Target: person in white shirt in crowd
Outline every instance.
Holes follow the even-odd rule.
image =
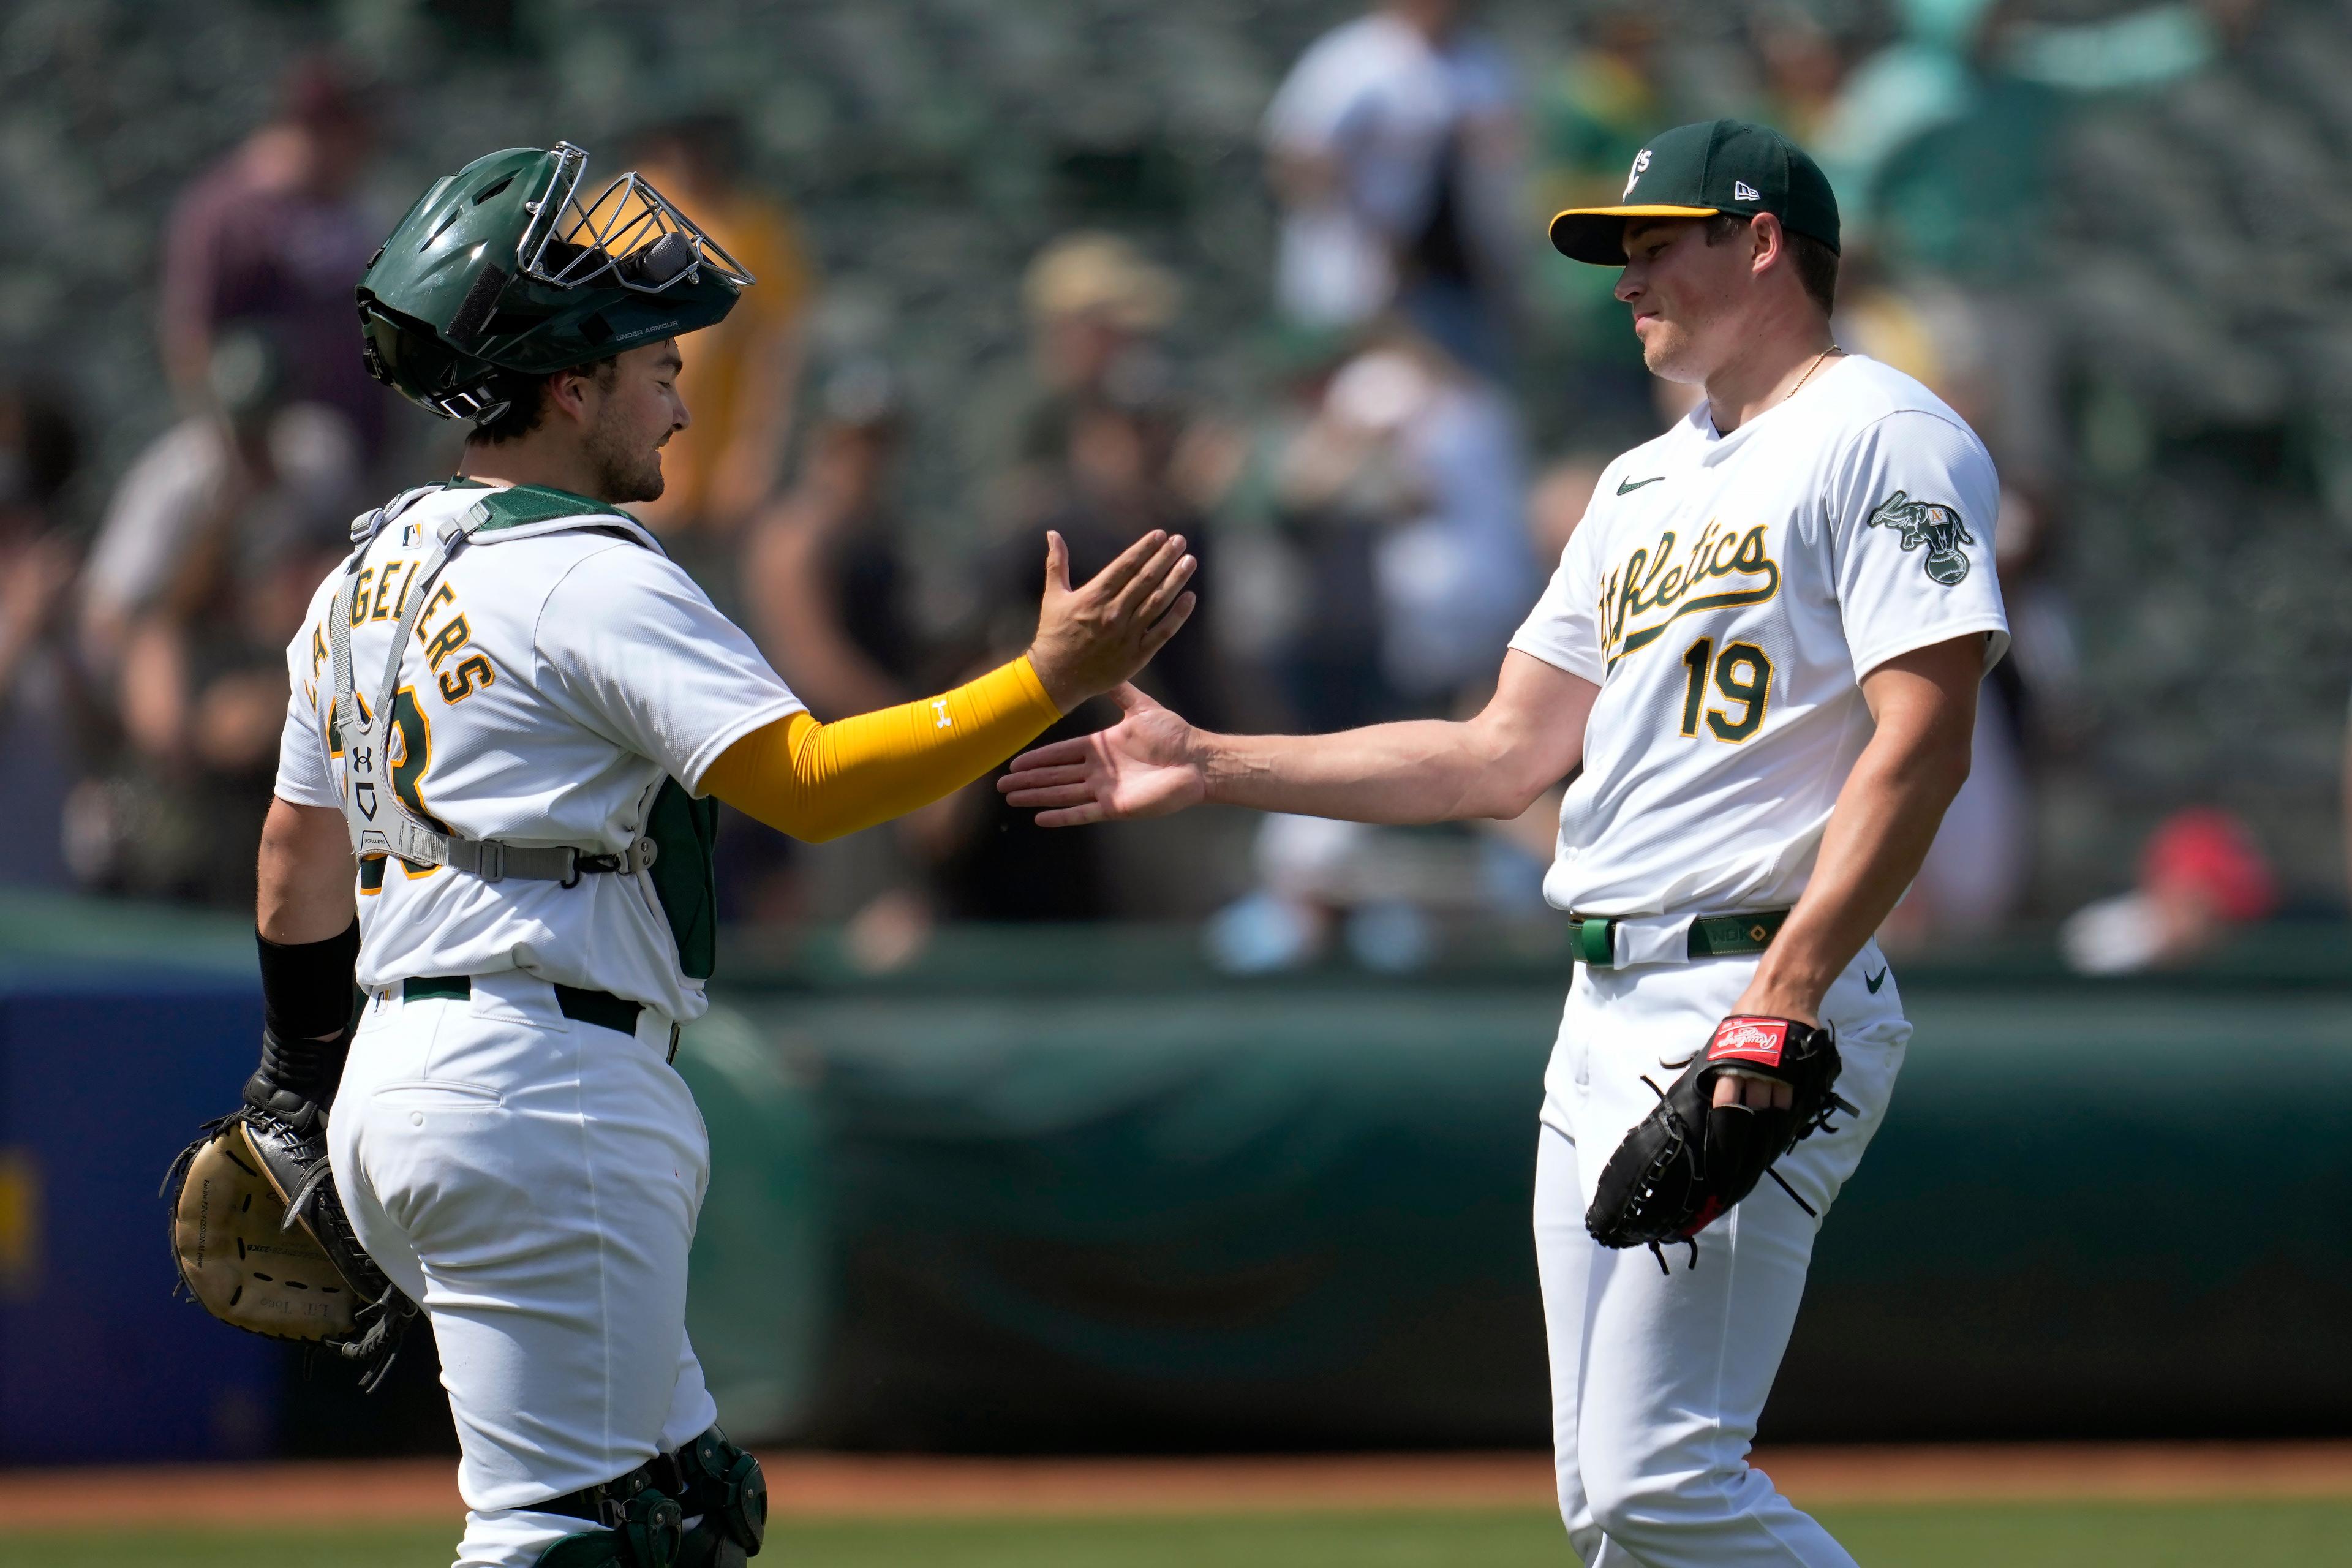
[[[1517,182],[1517,89],[1505,55],[1494,43],[1462,24],[1460,0],[1393,0],[1322,37],[1301,56],[1268,108],[1264,129],[1275,188],[1283,209],[1275,288],[1281,310],[1304,325],[1339,328],[1367,322],[1393,306],[1464,363],[1491,377],[1504,373],[1517,251],[1510,210]]]

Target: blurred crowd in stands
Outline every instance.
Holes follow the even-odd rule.
[[[1587,4],[1535,55],[1464,0],[1400,0],[1335,20],[1258,100],[1256,155],[1225,164],[1268,217],[1251,326],[1204,342],[1194,279],[1145,226],[1080,210],[1000,279],[1026,334],[1020,365],[949,385],[911,374],[888,295],[822,264],[843,247],[757,171],[742,105],[654,120],[596,154],[598,169],[639,168],[760,278],[724,326],[688,340],[682,387],[695,423],[667,451],[667,493],[643,514],[821,717],[907,700],[1019,650],[1033,625],[1046,528],[1060,530],[1087,573],[1149,528],[1182,531],[1202,556],[1202,612],[1146,679],[1157,696],[1208,726],[1324,729],[1474,709],[1612,454],[1687,412],[1691,392],[1649,377],[1604,269],[1566,264],[1543,246],[1551,210],[1616,194],[1643,141],[1661,127],[1723,112],[1776,123],[1821,157],[1845,212],[1839,341],[1919,376],[1975,424],[2004,475],[1998,551],[2016,648],[1987,685],[1973,773],[1890,938],[1977,938],[2128,881],[2113,851],[2087,874],[2066,858],[2101,712],[2080,610],[2098,592],[2067,531],[2100,527],[2084,473],[2117,443],[2166,439],[2098,400],[2127,367],[2084,390],[2051,273],[2104,243],[2097,221],[2061,198],[2097,104],[2147,102],[2217,79],[2263,29],[2311,24],[2284,0],[2039,6],[2001,0],[1758,0],[1693,48],[1659,5]],[[350,289],[396,210],[366,199],[401,88],[323,52],[296,61],[270,112],[156,216],[155,362],[179,412],[114,471],[93,473],[90,436],[113,419],[58,366],[12,363],[0,410],[0,881],[246,907],[285,697],[281,650],[357,510],[454,462],[459,433],[394,403],[362,370]],[[815,850],[730,820],[727,911],[754,925],[846,921],[853,952],[876,969],[904,962],[940,920],[1204,919],[1210,952],[1235,971],[1281,969],[1340,947],[1373,967],[1412,969],[1456,916],[1536,916],[1556,796],[1517,823],[1430,833],[1210,815],[1087,833],[1043,833],[983,784],[909,819]],[[2087,910],[2067,951],[2093,969],[2178,958],[2282,899],[2254,834],[2220,805],[2178,789],[2147,856],[2137,911]],[[961,464],[944,500],[905,478],[926,443]],[[2342,18],[2314,34],[2345,57]]]

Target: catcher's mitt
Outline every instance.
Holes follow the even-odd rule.
[[[334,1188],[326,1152],[324,1113],[316,1106],[267,1091],[266,1068],[238,1110],[205,1126],[167,1172],[163,1189],[172,1194],[171,1242],[182,1289],[216,1318],[248,1331],[320,1345],[360,1365],[362,1388],[373,1389],[386,1373],[418,1309],[383,1275],[358,1241]]]
[[[1601,1173],[1586,1226],[1596,1240],[1610,1247],[1649,1246],[1665,1268],[1660,1243],[1689,1243],[1696,1263],[1697,1233],[1748,1194],[1768,1173],[1809,1214],[1814,1211],[1770,1167],[1799,1142],[1818,1130],[1835,1131],[1827,1121],[1833,1111],[1857,1113],[1832,1089],[1842,1067],[1832,1032],[1788,1019],[1733,1016],[1719,1024],[1706,1048],[1691,1061],[1670,1089],[1663,1090],[1644,1077],[1661,1101],[1621,1142]],[[1712,1104],[1717,1078],[1731,1070],[1790,1086],[1793,1102],[1783,1110]]]

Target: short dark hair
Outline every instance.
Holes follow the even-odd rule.
[[[1818,305],[1825,318],[1833,313],[1840,259],[1838,252],[1819,239],[1782,228],[1792,263],[1803,291]],[[1735,214],[1717,214],[1706,221],[1706,243],[1712,247],[1746,229],[1751,220]]]
[[[476,423],[467,439],[494,446],[520,438],[531,433],[544,421],[548,384],[554,375],[589,374],[602,386],[609,384],[617,365],[617,355],[540,376],[511,376],[498,390],[511,394],[506,407],[492,418]]]

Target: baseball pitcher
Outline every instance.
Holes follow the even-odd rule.
[[[320,586],[289,651],[291,694],[260,861],[259,932],[267,1019],[263,1061],[239,1107],[184,1157],[173,1239],[189,1289],[232,1322],[324,1344],[379,1371],[418,1309],[431,1321],[459,1439],[467,1568],[740,1565],[761,1545],[766,1496],[756,1461],[725,1438],[685,1329],[688,1255],[709,1170],[705,1126],[671,1059],[714,966],[713,796],[797,837],[825,839],[913,809],[975,780],[1082,700],[1127,680],[1183,622],[1192,605],[1183,540],[1150,533],[1087,585],[1070,588],[1062,542],[1052,536],[1038,636],[1025,656],[963,687],[890,710],[820,723],[623,505],[661,495],[661,446],[688,421],[676,389],[680,336],[722,319],[752,279],[660,194],[632,174],[593,191],[579,148],[499,152],[432,185],[386,241],[358,285],[365,358],[377,377],[439,415],[474,421],[458,477],[411,489],[356,521],[350,560]]]
[[[1830,331],[1840,226],[1832,192],[1812,159],[1772,131],[1720,120],[1664,132],[1635,158],[1620,205],[1559,214],[1550,237],[1572,259],[1623,268],[1617,287],[1653,373],[1705,389],[1690,416],[1610,465],[1541,601],[1510,644],[1492,703],[1470,721],[1401,723],[1314,738],[1209,735],[1128,689],[1116,729],[1028,752],[1001,785],[1050,826],[1150,816],[1206,801],[1387,824],[1517,816],[1571,772],[1546,895],[1569,915],[1579,960],[1543,1087],[1533,1222],[1549,1336],[1559,1497],[1573,1546],[1589,1568],[1851,1568],[1852,1557],[1745,1459],[1792,1325],[1818,1226],[1882,1121],[1911,1029],[1873,934],[1911,880],[1968,769],[1978,683],[2009,640],[1991,555],[1998,482],[1985,447],[1953,411],[1909,376],[1836,348]]]

